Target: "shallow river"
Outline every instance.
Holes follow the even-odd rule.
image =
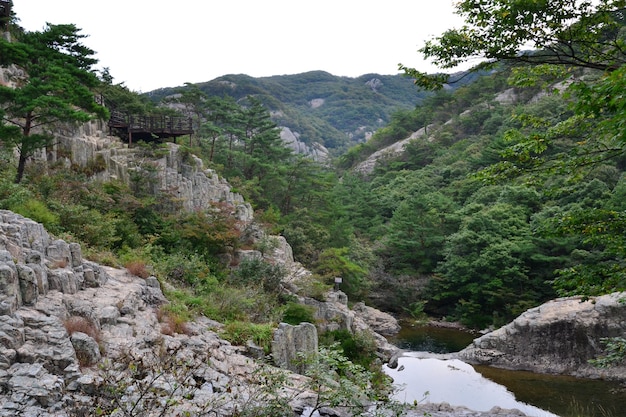
[[[464,406],[479,411],[487,411],[496,406],[504,408],[516,408],[533,417],[626,417],[626,392],[619,384],[611,382],[545,375],[528,372],[509,371],[483,366],[471,366],[458,360],[444,360],[432,358],[419,358],[425,356],[423,352],[448,353],[459,351],[470,343],[476,335],[453,329],[426,327],[405,327],[391,342],[408,351],[406,355],[400,359],[397,369],[384,369],[403,389],[398,395],[398,399],[409,401],[445,402],[457,406]]]

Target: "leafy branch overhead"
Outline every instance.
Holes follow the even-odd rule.
[[[541,0],[516,0],[512,1],[494,0],[465,0],[457,4],[457,12],[466,22],[461,28],[449,29],[439,36],[426,42],[419,52],[441,69],[452,69],[468,61],[479,61],[470,71],[477,71],[493,68],[497,64],[507,63],[539,65],[550,64],[593,69],[610,72],[626,63],[626,45],[623,26],[626,8],[625,0],[608,0],[596,2],[568,0],[545,1]],[[440,88],[454,78],[445,74],[430,75],[400,64],[400,69],[408,76],[415,79],[417,85],[430,89]]]

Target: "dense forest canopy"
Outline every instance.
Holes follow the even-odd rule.
[[[281,141],[275,114],[279,100],[299,100],[303,109],[312,98],[325,98],[344,111],[330,115],[349,125],[360,102],[346,99],[339,90],[318,90],[330,77],[322,72],[257,80],[243,76],[228,76],[214,83],[187,85],[141,97],[120,85],[113,85],[107,70],[99,75],[100,83],[92,88],[133,112],[182,112],[193,117],[197,131],[192,140],[179,143],[227,179],[255,208],[257,221],[270,232],[284,235],[293,248],[295,257],[314,272],[308,292],[317,297],[340,275],[351,301],[365,300],[395,313],[415,315],[426,313],[478,327],[501,325],[525,310],[557,295],[595,295],[626,288],[624,255],[626,222],[624,136],[623,1],[582,2],[509,1],[460,1],[458,8],[468,25],[427,42],[421,52],[445,68],[474,56],[484,59],[459,82],[446,74],[423,74],[407,67],[407,93],[420,104],[389,113],[389,121],[366,142],[350,148],[341,140],[342,152],[329,167],[292,153]],[[278,292],[281,271],[271,264],[248,265],[236,271],[223,264],[224,253],[248,244],[235,222],[216,207],[204,213],[183,213],[171,195],[147,195],[143,186],[151,177],[136,175],[130,184],[88,182],[90,170],[30,164],[21,186],[5,179],[16,172],[9,151],[12,142],[3,135],[3,179],[0,188],[0,205],[44,222],[54,233],[70,233],[98,256],[115,262],[138,261],[153,268],[163,278],[183,285],[173,296],[178,315],[199,312],[222,320],[276,321],[293,309],[292,301]],[[398,155],[379,159],[373,172],[365,177],[352,169],[372,153],[422,130]],[[40,33],[31,33],[2,48],[19,48]],[[337,132],[325,122],[297,129]],[[161,145],[138,144],[148,154],[159,154]],[[5,94],[1,104],[6,114],[16,100]],[[235,82],[244,94],[236,97],[225,94]],[[297,99],[289,95],[296,88],[305,93]],[[11,132],[8,115],[1,128]],[[456,87],[426,92],[448,84]],[[529,40],[535,40],[534,49],[527,51]],[[3,54],[3,66],[13,63]],[[366,87],[363,96],[376,93]],[[383,117],[374,111],[368,118]]]

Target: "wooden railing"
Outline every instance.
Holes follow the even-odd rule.
[[[192,120],[190,117],[178,116],[166,116],[130,115],[115,111],[112,111],[108,126],[119,128],[126,128],[130,131],[137,132],[144,132],[178,134],[188,134],[193,132]]]
[[[104,105],[110,110],[110,117],[108,123],[109,128],[116,131],[120,134],[127,136],[129,144],[135,139],[141,139],[145,140],[173,138],[185,135],[191,135],[194,133],[193,128],[192,118],[183,116],[147,115],[134,115],[116,110],[114,105],[108,101],[105,97],[100,96],[95,99],[100,104]]]

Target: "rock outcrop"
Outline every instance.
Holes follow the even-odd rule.
[[[155,278],[142,279],[131,275],[126,271],[98,265],[82,259],[80,246],[52,238],[40,224],[8,211],[0,211],[0,376],[0,417],[22,415],[53,417],[92,415],[100,401],[117,401],[129,407],[143,405],[146,386],[172,404],[179,404],[180,410],[166,415],[179,415],[183,412],[199,415],[214,406],[216,416],[229,415],[252,395],[253,385],[248,382],[256,366],[254,361],[244,354],[246,349],[234,346],[218,337],[219,324],[203,317],[187,324],[181,333],[173,332],[166,322],[159,321],[159,307],[167,302]],[[109,389],[120,389],[112,398]],[[152,405],[159,411],[166,404]]]
[[[427,128],[421,128],[406,138],[381,149],[371,154],[368,158],[357,165],[354,169],[354,171],[366,177],[371,174],[379,161],[388,158],[393,158],[397,157],[403,153],[405,148],[411,141],[419,139],[423,140],[427,140],[425,137],[427,133]]]
[[[290,325],[282,322],[274,333],[272,344],[272,354],[273,362],[278,366],[284,369],[288,369],[300,373],[304,373],[305,369],[303,363],[308,356],[315,354],[318,350],[318,336],[316,326],[310,323],[302,323],[296,326]]]
[[[368,325],[368,321],[373,322],[384,318],[386,324],[377,323],[379,328],[389,329],[397,327],[399,329],[396,319],[389,315],[381,312],[373,315],[374,308],[370,310],[359,306],[355,309],[348,308],[348,298],[345,293],[338,291],[332,291],[327,293],[324,301],[320,301],[309,297],[301,297],[299,302],[314,307],[314,313],[316,321],[316,325],[320,332],[339,330],[346,330],[353,334],[358,333],[362,333],[370,335],[375,342],[377,349],[377,355],[383,363],[389,362],[399,351],[397,347],[388,342],[383,335],[374,330]],[[374,320],[374,315],[378,318]]]
[[[50,162],[61,162],[83,168],[96,180],[118,180],[132,186],[133,180],[142,177],[141,186],[143,192],[149,192],[156,196],[161,194],[173,197],[184,210],[190,211],[207,208],[214,203],[225,203],[233,207],[233,214],[241,221],[247,222],[253,219],[253,209],[240,194],[233,192],[227,181],[219,176],[214,170],[205,168],[201,159],[183,150],[176,144],[166,143],[167,148],[154,150],[145,149],[138,146],[130,148],[117,137],[108,135],[105,121],[94,121],[78,126],[60,126],[56,134],[57,142],[46,155],[38,155]]]
[[[7,211],[0,211],[0,303],[2,310],[0,321],[0,416],[28,415],[64,417],[89,414],[112,386],[131,384],[132,390],[140,390],[149,385],[191,414],[206,411],[209,405],[216,416],[229,415],[254,398],[254,384],[248,381],[254,377],[255,362],[246,355],[245,348],[232,346],[215,332],[221,324],[201,318],[187,324],[182,334],[174,333],[158,319],[159,306],[166,303],[155,277],[143,279],[129,275],[126,271],[101,266],[82,259],[80,246],[52,238],[40,224]],[[317,348],[316,328],[309,323],[298,326],[281,325],[276,338],[283,348],[275,348],[278,360],[287,363],[300,352]],[[142,403],[141,398],[120,390],[118,399],[129,407]],[[283,264],[295,264],[284,241],[276,250],[283,255]],[[141,379],[131,369],[144,369]],[[290,379],[297,382],[301,377],[295,374]]]
[[[459,358],[472,364],[484,364],[514,370],[526,370],[541,373],[567,374],[580,377],[626,379],[626,366],[618,366],[607,368],[598,368],[590,365],[588,361],[604,354],[601,338],[623,336],[626,332],[626,293],[615,293],[586,300],[576,297],[557,299],[527,311],[509,324],[477,339],[469,346],[458,354]]]
[[[293,131],[287,127],[281,127],[280,136],[284,144],[295,153],[304,155],[311,158],[315,161],[324,163],[328,161],[330,157],[328,149],[319,143],[314,143],[310,145],[300,141],[298,133]]]
[[[210,409],[214,416],[226,416],[253,403],[259,388],[255,380],[259,363],[252,359],[248,347],[233,346],[219,337],[220,324],[201,317],[179,329],[173,329],[160,313],[160,307],[167,302],[155,277],[144,279],[130,275],[127,271],[99,265],[83,259],[80,246],[53,238],[40,224],[8,211],[0,211],[0,417],[19,415],[58,417],[88,415],[103,401],[116,401],[127,407],[145,406],[147,392],[159,392],[160,410],[167,404],[177,404],[166,415],[187,412],[197,416]],[[317,331],[315,325],[304,323],[299,326],[281,325],[276,333],[273,356],[278,365],[298,371],[292,361],[299,352],[314,352],[317,348]],[[347,299],[344,295],[323,304],[320,311],[337,309],[337,313],[320,313],[333,320],[339,318],[356,331],[370,331],[364,321],[347,308]],[[302,267],[293,260],[289,245],[281,238],[277,238],[276,261],[295,271]],[[293,392],[284,394],[294,401],[294,410],[305,405],[310,394],[297,387],[304,377],[291,373]]]

